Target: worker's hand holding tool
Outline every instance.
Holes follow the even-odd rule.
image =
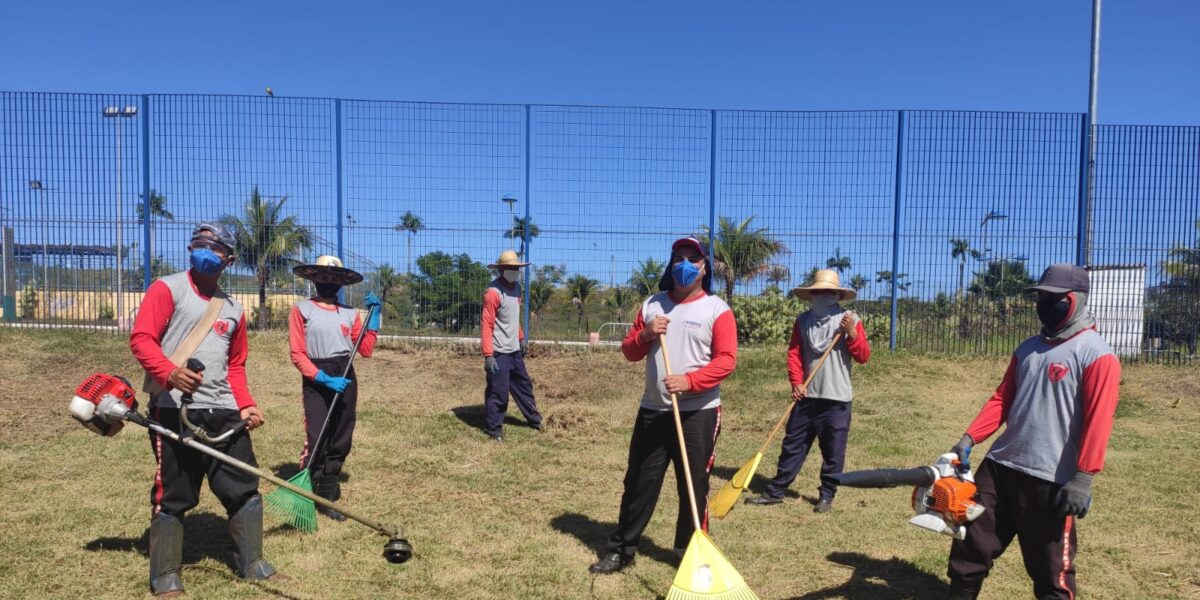
[[[951,448],[950,452],[956,454],[960,463],[960,471],[970,471],[969,455],[974,444],[974,440],[968,435],[964,434],[956,444]]]
[[[370,313],[370,317],[367,324],[368,331],[379,331],[381,323],[382,303],[378,297],[372,292],[367,292],[364,298],[364,306]]]
[[[806,397],[807,392],[805,383],[800,383],[792,387],[792,392],[791,399],[794,401],[798,401]]]
[[[1091,494],[1090,490],[1093,479],[1093,475],[1078,470],[1073,478],[1059,490],[1056,500],[1059,510],[1060,516],[1074,516],[1078,518],[1084,518],[1089,510],[1091,501]]]
[[[247,429],[252,430],[264,424],[265,422],[265,416],[261,409],[256,406],[250,406],[240,410],[240,418],[247,421]]]
[[[660,315],[653,318],[644,328],[639,334],[640,341],[645,345],[667,332],[667,326],[670,321],[669,318]]]
[[[664,384],[667,391],[673,394],[683,393],[692,391],[690,382],[686,376],[687,375],[671,375],[664,378]]]
[[[856,326],[859,318],[851,311],[845,311],[840,323],[840,327],[847,339],[852,340],[856,339],[857,334],[857,330]]]
[[[520,349],[522,357],[528,356],[529,346],[528,339],[521,339],[519,343],[520,343]]]
[[[312,380],[336,392],[342,392],[349,386],[350,379],[343,377],[330,376],[320,369]]]
[[[485,363],[484,367],[485,373],[490,374],[494,374],[498,373],[500,369],[496,360],[493,356],[486,356],[485,359]]]
[[[193,394],[202,383],[202,375],[185,367],[177,367],[168,375],[168,381],[173,388],[178,390],[187,395]]]

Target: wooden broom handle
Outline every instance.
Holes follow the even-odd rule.
[[[843,336],[843,332],[839,331],[835,336],[830,344],[806,378],[804,384],[806,388],[816,374],[820,369],[833,349]],[[759,454],[763,453],[770,444],[774,437],[784,425],[791,412],[792,408],[798,401],[794,399],[789,405],[787,409],[772,429],[763,445],[759,450]]]
[[[671,403],[681,458],[691,511],[691,516],[695,530],[700,531],[701,527],[690,468],[688,460],[680,413],[676,393],[671,393]],[[666,374],[669,378],[672,373],[664,334],[660,334],[659,339]]]

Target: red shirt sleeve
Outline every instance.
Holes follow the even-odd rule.
[[[735,370],[738,345],[735,319],[732,310],[726,310],[714,320],[712,335],[712,358],[708,364],[695,371],[686,374],[692,391],[701,391],[715,388]]]
[[[1079,471],[1095,474],[1103,468],[1108,440],[1111,434],[1117,403],[1121,369],[1120,362],[1114,354],[1107,354],[1097,359],[1084,370],[1082,384],[1083,416],[1083,425],[1078,464]]]
[[[227,376],[237,407],[241,409],[257,405],[249,392],[245,368],[246,357],[248,353],[247,330],[244,312],[239,320],[228,350],[229,363]]]
[[[861,319],[855,323],[855,331],[856,337],[852,340],[845,340],[847,349],[853,360],[860,364],[865,364],[869,359],[871,355],[871,348]]]
[[[793,387],[803,384],[805,377],[805,369],[801,354],[801,334],[798,320],[793,326],[787,353],[787,369],[790,382]]]
[[[319,370],[307,355],[306,342],[306,332],[304,320],[297,305],[293,305],[289,315],[289,344],[291,360],[304,377],[311,380]]]
[[[1010,363],[1002,381],[994,393],[985,404],[967,429],[966,434],[970,436],[975,443],[982,442],[995,432],[1006,421],[1008,410],[1015,396],[1017,363],[1015,355],[1010,359]]]
[[[640,334],[645,328],[645,321],[641,310],[639,310],[632,327],[626,335],[621,345],[622,353],[628,361],[635,362],[639,361],[646,357],[649,351],[650,344],[641,342]]]
[[[481,321],[481,343],[482,353],[485,357],[493,355],[493,337],[496,314],[501,301],[500,294],[492,288],[484,291]]]
[[[371,357],[377,341],[377,331],[368,330],[363,339],[359,349],[359,354],[366,358]],[[352,329],[352,340],[357,340],[362,330],[363,326],[361,319],[361,315],[356,313],[355,320]]]
[[[161,339],[166,330],[174,311],[174,301],[169,288],[165,283],[160,280],[154,282],[147,290],[136,316],[130,338],[130,348],[135,357],[148,374],[165,390],[172,389],[167,378],[176,367],[164,353],[161,346]]]

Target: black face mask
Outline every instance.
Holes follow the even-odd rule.
[[[336,284],[320,283],[314,283],[318,297],[332,299],[336,299],[342,286]]]
[[[1038,318],[1048,330],[1053,330],[1063,324],[1069,316],[1070,308],[1070,301],[1066,295],[1060,296],[1053,296],[1041,299],[1037,303],[1036,307]]]

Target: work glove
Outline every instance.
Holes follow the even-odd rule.
[[[343,377],[337,377],[326,374],[323,370],[319,370],[313,378],[313,381],[322,385],[336,392],[342,392],[347,388],[351,381],[350,379]]]
[[[491,374],[495,374],[499,372],[500,368],[494,356],[485,356],[485,362],[484,367],[485,373]]]
[[[959,469],[965,472],[970,470],[970,466],[969,457],[975,441],[968,435],[964,434],[960,439],[957,444],[952,447],[950,452],[956,454],[961,464]]]
[[[527,340],[523,339],[520,342],[520,349],[522,357],[527,356],[529,349],[529,345]]]
[[[1074,516],[1078,518],[1084,518],[1089,510],[1091,501],[1091,494],[1090,490],[1093,479],[1093,475],[1078,470],[1073,478],[1059,490],[1056,500],[1060,516]]]
[[[364,305],[371,314],[366,326],[368,331],[378,332],[381,326],[382,304],[378,297],[372,292],[368,292],[364,298]],[[374,312],[370,311],[375,308]]]

